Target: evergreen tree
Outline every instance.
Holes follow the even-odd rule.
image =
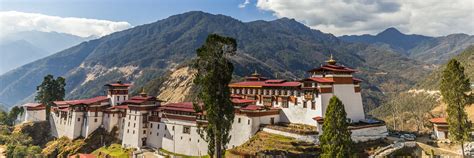
[[[465,76],[464,72],[464,68],[456,59],[451,59],[447,65],[443,72],[442,77],[440,88],[441,93],[444,101],[447,105],[447,115],[448,113],[447,121],[449,125],[449,138],[454,141],[460,142],[462,147],[463,157],[464,155],[464,142],[469,140],[471,126],[471,122],[469,121],[466,113],[464,110],[465,106],[469,104],[469,98],[468,93],[471,89],[469,79]]]
[[[43,82],[38,86],[37,87],[37,94],[35,98],[35,100],[45,105],[46,107],[46,119],[49,120],[49,116],[51,107],[53,105],[53,101],[60,101],[64,100],[65,94],[65,88],[66,82],[65,84],[65,79],[61,77],[54,79],[54,76],[50,75],[46,75],[48,76],[45,76]]]
[[[232,63],[226,58],[229,56],[235,54],[237,48],[235,39],[227,37],[222,37],[215,34],[210,34],[207,38],[203,46],[197,49],[197,58],[193,67],[198,70],[194,82],[198,89],[197,101],[195,102],[195,106],[196,111],[204,111],[208,122],[206,125],[200,127],[198,131],[203,139],[208,143],[208,154],[219,158],[224,156],[227,142],[228,143],[230,139],[229,131],[230,132],[234,117],[234,109],[230,97],[230,91],[228,85],[232,79],[233,67]]]
[[[325,114],[323,126],[323,132],[320,138],[320,142],[322,151],[321,157],[326,158],[344,158],[351,157],[351,150],[352,146],[351,133],[348,129],[349,124],[346,120],[346,113],[344,108],[344,104],[335,96],[330,99],[328,107]]]

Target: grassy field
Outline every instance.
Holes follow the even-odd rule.
[[[265,132],[259,132],[244,144],[233,149],[230,149],[228,153],[236,155],[243,155],[254,156],[259,154],[263,154],[278,155],[283,154],[289,156],[316,155],[319,155],[320,152],[319,147],[311,143],[304,142],[296,140],[296,139],[279,135],[272,134]]]
[[[129,149],[126,149],[122,148],[120,144],[113,144],[107,147],[102,147],[94,151],[92,154],[99,156],[100,155],[108,155],[115,158],[128,158],[132,154],[133,150]]]

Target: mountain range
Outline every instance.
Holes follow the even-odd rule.
[[[371,44],[394,52],[397,52],[411,59],[413,59],[431,64],[440,65],[459,53],[474,43],[474,36],[465,34],[454,34],[438,37],[432,37],[413,34],[409,35],[402,33],[395,28],[391,27],[375,35],[348,35],[340,36],[339,39],[348,42],[354,42]]]
[[[172,16],[149,24],[142,25],[82,43],[8,72],[0,76],[0,101],[10,105],[16,105],[32,100],[37,86],[46,74],[65,77],[67,82],[66,90],[68,99],[89,97],[104,94],[103,85],[110,82],[121,81],[133,83],[132,91],[136,91],[145,85],[152,85],[156,87],[147,87],[152,95],[160,95],[160,86],[171,84],[162,84],[171,73],[190,63],[195,56],[195,50],[202,45],[208,34],[214,33],[235,38],[238,44],[238,52],[231,59],[235,66],[234,75],[235,80],[250,74],[256,70],[263,75],[271,78],[300,79],[306,76],[306,71],[312,68],[320,66],[332,54],[339,63],[359,70],[356,76],[364,80],[362,85],[365,108],[369,111],[379,105],[386,93],[391,93],[409,89],[421,78],[425,77],[433,70],[432,63],[426,63],[413,58],[405,53],[401,53],[397,48],[413,50],[423,43],[437,39],[433,37],[415,36],[421,40],[416,46],[406,46],[402,39],[398,41],[388,42],[384,45],[394,45],[387,48],[373,43],[355,42],[310,28],[292,19],[284,18],[271,21],[262,21],[243,22],[224,15],[215,15],[198,11],[194,11]],[[440,45],[427,45],[431,48],[436,48]],[[177,77],[175,82],[180,82],[181,77]],[[387,33],[392,33],[396,30],[390,29]]]
[[[73,35],[62,33],[52,32],[30,31],[24,31],[22,32],[17,32],[4,35],[0,36],[0,48],[2,57],[0,60],[0,74],[4,73],[15,68],[49,55],[78,44],[81,42],[95,38],[96,37],[89,37],[85,38]]]

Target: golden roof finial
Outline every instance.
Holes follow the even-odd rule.
[[[336,64],[336,60],[333,59],[333,55],[331,53],[330,58],[330,59],[326,61],[327,63],[331,65],[335,65]]]
[[[145,96],[143,95],[147,95],[147,92],[146,94],[145,90],[143,86],[140,93],[140,95]]]
[[[256,69],[255,69],[253,74],[251,75],[254,76],[258,76],[259,75]]]

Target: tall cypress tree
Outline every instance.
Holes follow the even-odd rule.
[[[46,119],[49,120],[51,106],[53,105],[53,101],[60,101],[64,100],[65,94],[65,88],[66,82],[65,84],[65,79],[61,77],[54,79],[54,76],[50,75],[45,76],[43,82],[38,86],[37,87],[37,94],[35,98],[35,100],[41,103],[46,106]]]
[[[349,124],[346,120],[347,115],[345,110],[344,105],[335,95],[330,99],[328,107],[325,114],[322,132],[323,132],[320,138],[320,142],[322,151],[321,157],[326,158],[344,158],[351,157],[351,150],[352,146],[351,133],[348,129]]]
[[[470,85],[469,78],[466,77],[464,73],[464,68],[456,59],[451,59],[447,65],[443,72],[442,77],[440,88],[441,93],[444,101],[447,105],[447,115],[448,113],[447,121],[449,125],[449,138],[454,141],[461,142],[463,157],[464,155],[464,142],[469,140],[471,126],[471,122],[469,121],[466,113],[464,110],[465,106],[469,104],[469,98],[468,93],[471,89],[470,90]]]
[[[194,64],[194,66],[198,71],[194,82],[198,89],[198,99],[195,104],[195,109],[198,111],[205,111],[205,113],[208,123],[200,128],[205,130],[198,130],[201,136],[208,144],[208,154],[218,158],[223,157],[225,153],[226,145],[230,140],[229,132],[230,132],[234,117],[234,109],[230,97],[230,91],[228,85],[232,79],[233,67],[232,63],[226,57],[235,54],[237,48],[235,39],[227,37],[222,37],[215,34],[210,34],[207,38],[203,46],[197,49],[197,58]],[[203,107],[196,106],[202,103]]]

